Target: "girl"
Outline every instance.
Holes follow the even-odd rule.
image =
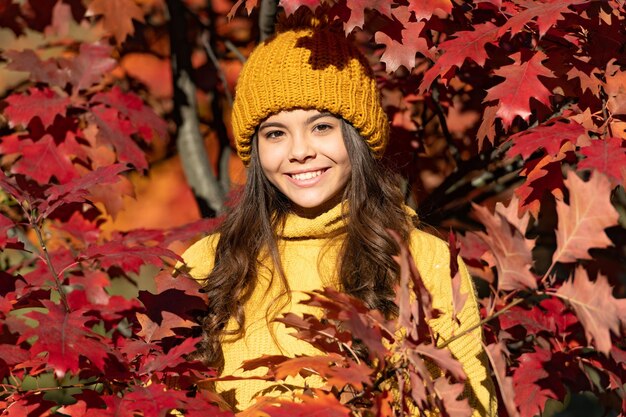
[[[308,344],[289,335],[291,331],[272,319],[285,312],[320,314],[312,308],[299,304],[304,292],[331,286],[357,297],[391,318],[398,313],[394,300],[394,286],[398,281],[399,266],[392,258],[400,249],[386,229],[395,230],[408,245],[433,300],[433,307],[445,313],[430,322],[441,342],[477,324],[479,320],[473,288],[465,267],[461,264],[462,290],[471,294],[459,318],[461,325],[452,319],[451,285],[448,248],[444,242],[416,228],[416,214],[404,204],[397,177],[385,170],[379,161],[388,139],[388,122],[382,107],[374,76],[366,60],[342,33],[327,27],[300,27],[284,30],[255,49],[244,66],[238,82],[232,117],[233,131],[238,154],[247,167],[247,180],[240,197],[216,232],[193,245],[183,256],[191,275],[202,283],[209,300],[207,314],[202,323],[204,338],[199,354],[208,363],[221,369],[224,375],[253,375],[239,369],[242,362],[265,354],[314,355],[319,353]],[[467,375],[466,394],[476,415],[495,415],[495,398],[481,345],[481,330],[476,329],[450,344],[449,349],[462,364]],[[218,389],[242,410],[269,385],[263,381],[218,382]]]

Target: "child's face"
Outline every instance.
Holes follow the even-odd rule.
[[[312,214],[328,209],[328,203],[334,203],[342,193],[351,176],[351,163],[343,139],[340,120],[328,113],[322,113],[316,110],[299,110],[285,111],[269,117],[260,124],[258,132],[258,147],[261,166],[268,180],[273,184],[299,208],[305,213]]]

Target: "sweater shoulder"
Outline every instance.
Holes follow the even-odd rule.
[[[430,272],[434,269],[439,269],[444,265],[449,268],[450,254],[448,243],[436,236],[422,230],[417,229],[413,229],[410,234],[409,241],[409,248],[420,273],[426,273]]]
[[[219,240],[219,235],[216,233],[205,237],[199,240],[192,245],[184,252],[182,256],[184,263],[177,265],[176,269],[187,272],[191,277],[199,281],[204,280],[210,273],[214,266],[215,251]]]

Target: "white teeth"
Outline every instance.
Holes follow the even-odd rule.
[[[319,170],[317,171],[307,172],[305,173],[293,174],[290,176],[296,180],[301,181],[311,179],[316,177],[322,174],[324,170]]]

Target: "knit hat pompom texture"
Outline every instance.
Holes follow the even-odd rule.
[[[304,109],[315,109],[328,112],[341,117],[351,123],[365,140],[375,157],[380,159],[387,143],[389,127],[372,71],[363,55],[340,33],[321,28],[297,28],[277,34],[274,38],[259,45],[252,53],[242,69],[237,85],[232,117],[234,137],[238,155],[246,166],[250,161],[251,139],[260,123],[268,117],[285,110]]]

